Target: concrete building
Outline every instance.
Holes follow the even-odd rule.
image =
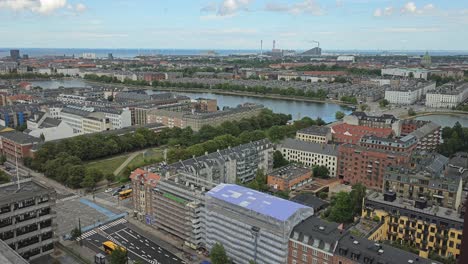
[[[331,128],[330,127],[322,126],[312,126],[297,131],[296,134],[296,139],[303,141],[319,143],[324,143],[326,144],[332,140]]]
[[[12,50],[10,50],[10,57],[13,61],[17,61],[21,58],[20,55],[20,50],[14,49]]]
[[[383,68],[385,69],[381,69],[381,75],[384,76],[391,76],[400,77],[411,78],[422,79],[427,80],[430,75],[430,70],[415,68]]]
[[[151,111],[147,113],[147,123],[161,123],[171,128],[174,127],[181,127],[179,128],[191,127],[193,131],[198,131],[205,125],[217,126],[227,121],[233,121],[253,117],[258,115],[265,108],[261,105],[247,103],[234,108],[226,108],[221,111],[204,113],[180,111],[171,111],[159,109]]]
[[[385,92],[385,99],[389,101],[389,102],[393,104],[404,105],[410,105],[420,100],[430,91],[435,90],[436,86],[435,82],[431,83],[417,83],[417,85],[413,85],[411,84],[403,86],[393,87],[388,88]]]
[[[4,106],[0,107],[0,125],[8,127],[15,128],[22,125],[26,125],[27,119],[35,113],[39,111],[39,106],[35,104],[22,104],[20,105],[16,105]]]
[[[315,165],[328,167],[330,177],[336,177],[337,169],[338,148],[336,145],[319,143],[310,142],[306,142],[295,139],[285,139],[279,144],[278,148],[286,159],[289,161],[301,163],[302,164],[311,167]]]
[[[206,247],[210,250],[217,243],[221,243],[224,247],[228,256],[236,263],[245,264],[252,260],[260,264],[283,264],[288,262],[288,251],[289,237],[294,227],[299,223],[314,214],[314,209],[247,188],[231,184],[220,184],[205,194],[206,199],[205,210],[206,214],[205,227],[205,237]]]
[[[287,191],[292,190],[301,185],[305,183],[310,181],[312,177],[312,172],[310,168],[301,167],[294,164],[290,164],[283,167],[276,169],[271,172],[266,174],[267,176],[267,185],[271,188],[281,191]]]
[[[5,264],[28,264],[30,263],[26,260],[11,248],[7,245],[4,241],[0,240],[0,263]]]
[[[448,208],[437,206],[428,200],[422,199],[410,200],[398,197],[396,193],[388,192],[384,194],[378,193],[371,193],[365,198],[363,208],[362,217],[373,218],[378,218],[381,224],[369,237],[373,240],[377,241],[388,240],[393,241],[404,240],[420,250],[420,255],[427,258],[429,252],[437,254],[444,257],[452,256],[458,258],[460,254],[461,243],[462,239],[463,219],[457,211]]]
[[[468,99],[468,83],[464,83],[460,85],[451,83],[450,84],[446,84],[438,87],[434,90],[427,93],[426,97],[426,101],[425,105],[428,107],[439,108],[454,108],[463,103]]]
[[[52,211],[55,204],[56,191],[37,182],[29,179],[20,181],[20,190],[16,182],[0,185],[0,237],[8,246],[14,250],[26,260],[32,260],[41,256],[49,254],[54,251],[54,243],[58,240],[54,233],[56,226],[55,222],[56,212]]]
[[[257,170],[261,169],[266,173],[272,170],[273,166],[273,144],[267,139],[257,141],[234,147],[221,150],[201,156],[178,162],[169,165],[165,174],[188,173],[206,181],[216,183],[235,183],[239,181],[243,183],[248,182],[254,179],[256,174]]]
[[[289,245],[288,264],[307,264],[311,263],[322,264],[328,263],[330,264],[339,262],[333,262],[335,250],[341,235],[339,228],[339,224],[322,220],[319,217],[311,216],[294,227],[293,231],[291,233],[289,241]]]
[[[196,176],[185,173],[181,173],[161,180],[152,191],[152,215],[151,224],[155,227],[164,231],[182,240],[185,245],[195,249],[204,246],[204,220],[205,192],[217,185],[212,182],[206,181]]]
[[[152,189],[156,187],[161,178],[158,174],[143,170],[144,169],[137,168],[136,170],[132,171],[129,177],[131,181],[132,185],[133,208],[135,213],[138,214],[138,219],[142,220],[147,217],[152,215]]]
[[[370,127],[373,128],[393,128],[395,123],[399,120],[394,116],[389,114],[385,114],[378,116],[371,116],[366,114],[365,112],[356,111],[351,114],[344,117],[343,122],[350,125]]]
[[[123,128],[128,126],[131,121],[131,115],[129,110],[122,110],[122,112],[116,111],[111,110],[113,109],[104,110],[107,112],[94,112],[96,108],[90,107],[92,108],[82,107],[67,106],[60,109],[59,115],[60,119],[65,122],[72,127],[74,134],[85,134],[98,132],[115,129]],[[118,127],[114,128],[115,123]]]
[[[45,142],[53,140],[57,140],[71,137],[75,136],[75,134],[72,127],[65,122],[59,119],[55,119],[50,117],[45,112],[39,112],[29,119],[28,118],[27,124],[28,128],[27,130],[29,135],[34,137],[39,138],[43,136]]]

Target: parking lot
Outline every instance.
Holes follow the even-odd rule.
[[[82,234],[81,240],[83,245],[98,253],[105,253],[102,246],[102,243],[109,240],[124,247],[127,250],[129,259],[133,261],[137,260],[143,263],[160,264],[170,264],[185,263],[185,262],[146,237],[129,225],[125,219],[120,219],[95,229],[89,231]]]
[[[106,191],[95,193],[94,196],[98,198],[102,199],[106,201],[114,204],[118,206],[122,206],[126,208],[131,209],[133,208],[132,202],[132,198],[128,198],[123,200],[119,199],[118,195],[114,195],[118,188],[112,188],[111,187],[112,191]]]

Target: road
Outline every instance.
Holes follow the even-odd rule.
[[[133,261],[137,260],[143,263],[158,264],[170,264],[185,263],[185,262],[136,231],[130,227],[129,227],[125,219],[121,219],[87,232],[82,235],[82,240],[84,245],[94,251],[104,253],[102,246],[102,243],[109,240],[121,245],[127,249],[129,259]]]

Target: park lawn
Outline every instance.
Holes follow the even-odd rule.
[[[162,159],[163,157],[163,150],[159,148],[154,148],[146,152],[145,156],[142,154],[137,155],[132,161],[130,161],[126,167],[131,167],[129,168],[144,166],[150,164],[146,164],[145,160],[148,161],[158,159]],[[124,173],[125,169],[123,169],[123,170],[119,172],[118,176],[122,177]]]
[[[104,159],[87,163],[86,166],[88,168],[95,168],[100,170],[104,173],[112,173],[127,159],[129,155],[122,155],[124,156],[119,156],[108,159]]]

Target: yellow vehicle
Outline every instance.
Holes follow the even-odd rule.
[[[105,241],[102,245],[106,254],[110,254],[115,250],[118,248],[122,251],[126,252],[126,249],[118,245],[111,241]]]
[[[123,200],[131,197],[132,193],[132,189],[127,189],[129,190],[126,190],[119,192],[119,199]]]

